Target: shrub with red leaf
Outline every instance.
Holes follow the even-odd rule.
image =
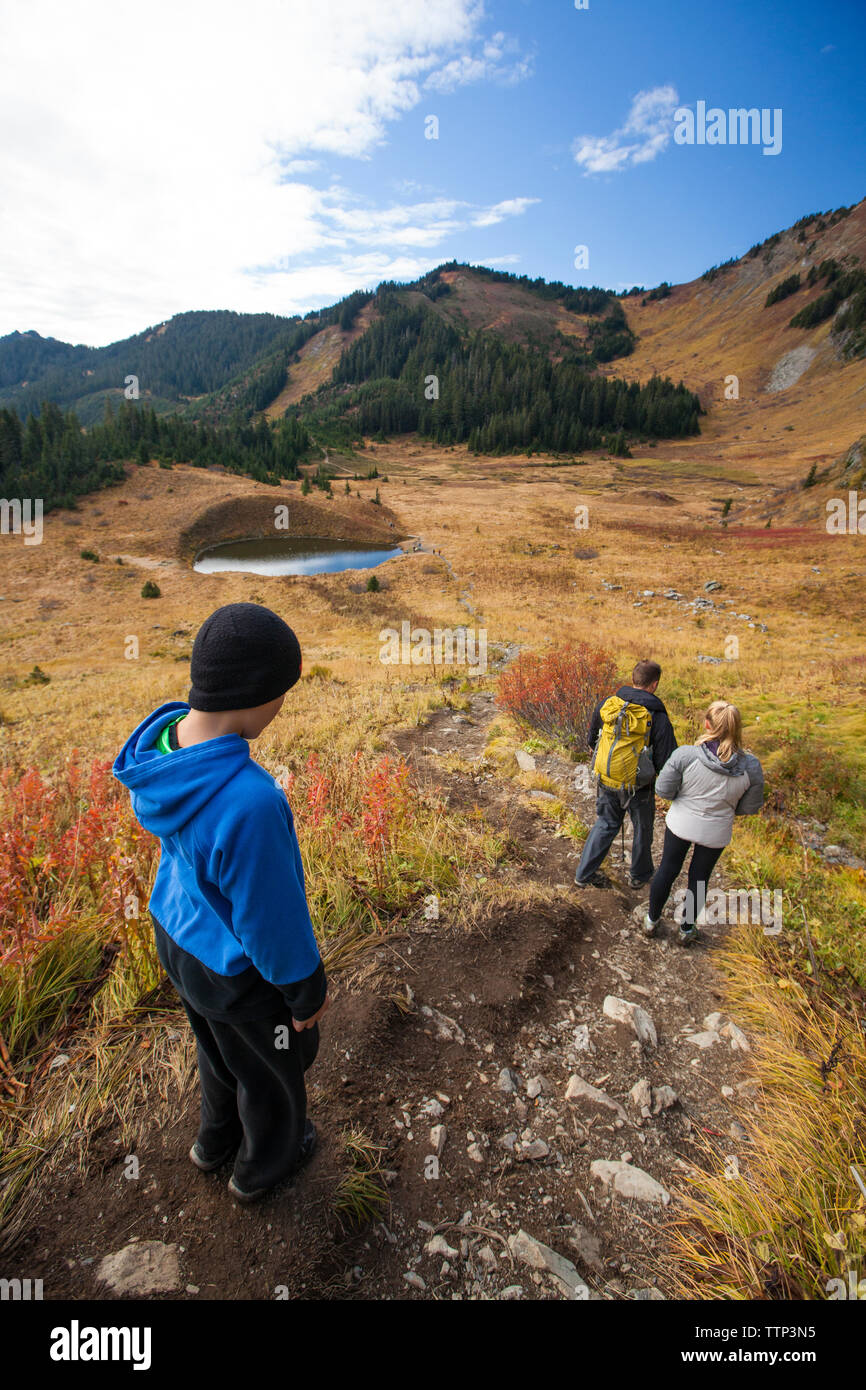
[[[23,969],[44,944],[84,922],[125,932],[124,906],[133,895],[137,902],[144,899],[157,845],[133,817],[128,797],[111,776],[111,764],[95,762],[85,773],[74,754],[49,780],[32,768],[16,775],[9,767],[0,776],[0,965],[15,964]]]
[[[524,653],[501,674],[497,699],[500,706],[510,714],[525,728],[537,731],[568,746],[583,746],[592,712],[598,700],[612,693],[617,685],[615,662],[606,650],[583,643],[575,643],[552,649],[542,654]]]

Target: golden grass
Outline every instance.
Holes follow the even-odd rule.
[[[816,990],[805,977],[798,979],[784,951],[754,930],[738,929],[735,940],[717,957],[727,976],[729,1006],[753,1039],[753,1072],[760,1091],[759,1115],[743,1109],[741,1119],[750,1137],[747,1142],[726,1141],[725,1150],[736,1150],[737,1164],[732,1165],[726,1153],[707,1152],[708,1172],[691,1180],[684,1210],[670,1230],[676,1293],[686,1299],[826,1299],[832,1292],[830,1281],[864,1269],[866,1258],[866,1201],[852,1171],[852,1164],[866,1177],[866,1042],[854,1007]]]

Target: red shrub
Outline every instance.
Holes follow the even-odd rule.
[[[499,676],[498,704],[525,727],[542,733],[567,745],[583,745],[593,708],[599,699],[613,692],[617,684],[615,663],[608,652],[585,643],[576,643],[553,649],[543,654],[523,654]]]

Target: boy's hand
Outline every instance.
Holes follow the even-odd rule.
[[[311,1028],[317,1023],[328,1008],[330,1004],[330,997],[328,992],[320,1009],[311,1017],[303,1021],[293,1018],[293,1025],[296,1031],[301,1031]]]

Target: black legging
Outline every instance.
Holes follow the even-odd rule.
[[[661,861],[650,884],[649,915],[652,921],[658,920],[670,895],[674,883],[682,869],[688,851],[692,843],[679,837],[666,827]],[[722,848],[714,848],[695,843],[688,871],[687,884],[690,896],[686,900],[685,924],[693,925],[706,900],[707,882],[722,852]]]

